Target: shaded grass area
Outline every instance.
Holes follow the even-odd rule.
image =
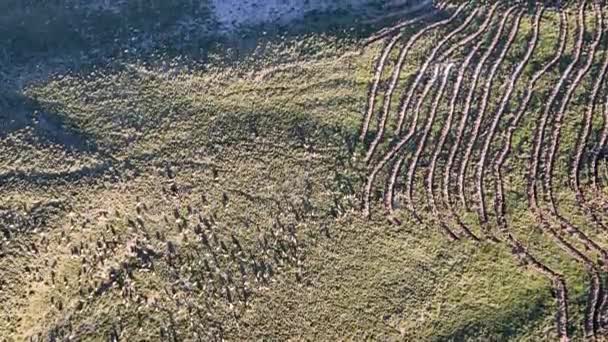
[[[58,51],[67,54],[78,53],[81,57],[108,57],[119,54],[148,54],[161,47],[168,53],[177,50],[187,50],[200,53],[199,46],[207,46],[215,27],[208,1],[154,1],[150,2],[136,1],[89,1],[71,0],[49,1],[18,1],[8,0],[0,4],[0,28],[0,36],[5,43],[2,48],[4,61],[19,64],[41,57],[56,56]]]

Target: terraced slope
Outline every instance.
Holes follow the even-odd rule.
[[[548,241],[561,249],[560,258],[575,260],[588,275],[589,284],[582,331],[587,339],[606,335],[607,295],[605,212],[601,204],[605,198],[603,190],[597,186],[597,161],[603,153],[605,124],[601,124],[603,106],[608,100],[608,84],[605,80],[607,47],[604,3],[593,1],[581,1],[567,4],[522,4],[496,3],[489,7],[465,3],[444,9],[446,19],[436,18],[412,28],[418,40],[434,30],[445,38],[434,44],[421,64],[413,63],[414,72],[403,77],[402,109],[391,114],[383,111],[376,131],[368,128],[369,110],[363,129],[371,143],[364,138],[365,161],[369,163],[367,182],[362,191],[363,216],[370,217],[374,211],[372,192],[386,166],[384,205],[391,222],[399,224],[406,215],[429,228],[439,229],[451,241],[471,239],[479,244],[504,244],[511,248],[513,257],[521,262],[522,269],[545,277],[552,284],[556,310],[556,331],[560,340],[569,340],[569,312],[568,283],[559,262],[538,255],[547,253],[523,242],[530,231],[538,229]],[[434,195],[435,175],[443,167],[443,202],[438,204]],[[527,212],[532,214],[524,230],[510,227],[511,215],[523,215]],[[382,52],[381,65],[388,65],[390,50],[400,46],[396,33]],[[428,98],[438,77],[444,79],[433,101]],[[374,78],[374,85],[384,72],[390,73],[390,67],[377,67]],[[391,101],[396,81],[392,81],[385,94],[385,100]],[[372,110],[378,87],[372,86],[368,108]],[[447,82],[453,93],[452,97],[441,100]],[[387,136],[385,121],[392,121],[393,128]],[[400,59],[394,66],[393,76],[403,66]],[[417,178],[417,170],[428,175],[424,182]],[[444,121],[437,113],[438,107],[448,115]],[[388,140],[381,149],[376,146],[386,135]],[[494,212],[488,211],[488,201],[493,198]],[[402,132],[403,121],[409,122],[409,131]],[[407,210],[393,211],[396,202]],[[453,127],[454,115],[460,118],[460,124]],[[475,16],[480,28],[471,27]],[[408,110],[412,101],[416,101],[415,109]],[[421,93],[418,88],[422,83],[427,85]],[[445,58],[435,58],[445,50]],[[527,202],[520,200],[527,192]],[[527,154],[527,163],[520,157]]]

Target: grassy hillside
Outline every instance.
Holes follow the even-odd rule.
[[[142,9],[129,0],[124,9],[133,19],[102,11],[56,5],[57,15],[49,15],[49,5],[32,2],[25,12],[18,2],[5,2],[0,35],[7,42],[0,78],[0,195],[0,336],[7,341],[36,340],[128,341],[261,340],[549,341],[557,339],[555,288],[549,279],[521,265],[501,231],[492,207],[495,192],[491,167],[486,186],[491,223],[480,223],[476,210],[474,178],[481,145],[476,144],[466,178],[470,211],[456,204],[454,211],[479,239],[448,240],[427,202],[425,178],[446,116],[459,67],[478,40],[482,42],[474,58],[477,63],[495,35],[490,29],[437,65],[455,64],[451,77],[446,78],[446,91],[413,180],[414,216],[403,199],[411,158],[419,145],[440,81],[421,102],[420,119],[413,142],[403,149],[407,157],[396,184],[398,208],[389,216],[381,205],[390,166],[381,169],[371,191],[371,218],[362,213],[363,192],[370,170],[363,159],[378,130],[375,119],[362,143],[359,138],[376,66],[387,40],[363,46],[368,36],[399,21],[379,5],[370,19],[359,14],[312,15],[291,28],[253,28],[234,37],[219,38],[209,34],[213,24],[202,2],[164,2]],[[536,124],[548,96],[576,54],[578,8],[567,7],[567,44],[559,63],[539,79],[536,92],[512,139],[513,149],[503,170],[507,224],[511,233],[541,262],[564,276],[568,291],[568,333],[573,340],[583,339],[590,274],[544,231],[526,201],[527,157],[533,152]],[[604,33],[588,74],[581,81],[565,114],[554,173],[555,193],[562,214],[602,247],[607,237],[584,213],[568,185],[569,168],[594,83],[600,72],[608,40]],[[527,51],[537,7],[523,7],[521,25],[496,74],[479,140],[483,141],[510,76]],[[538,43],[514,90],[506,117],[513,117],[532,76],[555,55],[560,36],[558,11],[546,10],[542,16]],[[427,33],[413,44],[403,67],[391,108],[394,112],[433,48],[481,5],[472,3],[452,22]],[[401,46],[423,28],[450,17],[457,9],[453,5],[406,28],[388,57],[386,70],[381,74],[374,118],[379,114]],[[516,15],[505,15],[509,4],[500,4],[488,26],[495,30],[503,16],[509,19],[497,47],[504,47]],[[391,116],[371,166],[395,145],[395,118]],[[586,11],[585,51],[573,74],[585,63],[597,24],[590,3]],[[453,37],[444,48],[482,28],[490,7],[486,5],[464,30]],[[589,138],[600,140],[606,91],[603,85]],[[474,94],[474,109],[480,104],[488,74],[499,53],[491,53]],[[185,30],[175,25],[194,10],[200,26],[210,30]],[[476,66],[471,63],[457,107],[462,108]],[[492,162],[506,141],[500,132],[490,150]],[[419,99],[436,63],[432,64],[414,96]],[[576,239],[575,246],[595,261],[598,255]],[[440,154],[440,180],[448,156],[445,151]],[[466,127],[464,145],[472,133],[474,115]],[[507,119],[499,121],[498,132],[507,131]],[[456,140],[453,127],[446,148]],[[441,218],[449,211],[441,200]],[[450,191],[456,188],[456,177],[451,178]],[[586,190],[588,171],[581,176]],[[593,205],[604,197],[589,197]],[[410,110],[404,124],[411,124]]]

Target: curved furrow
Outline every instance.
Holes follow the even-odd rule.
[[[574,57],[562,74],[557,84],[554,88],[547,102],[535,135],[535,150],[533,151],[532,162],[532,168],[534,175],[530,180],[533,184],[532,189],[536,192],[536,184],[540,166],[542,142],[543,142],[545,134],[545,130],[553,104],[555,103],[560,92],[565,82],[568,78],[579,60],[581,55],[585,28],[585,11],[586,3],[584,3],[579,7],[578,24],[578,36],[576,45],[574,49]]]
[[[564,238],[556,231],[551,226],[547,219],[539,209],[533,209],[535,215],[539,221],[539,225],[555,239],[559,247],[563,250],[575,260],[582,264],[586,270],[590,278],[590,288],[586,306],[584,326],[585,330],[586,337],[594,336],[598,325],[596,321],[598,303],[602,297],[601,293],[600,275],[594,262],[588,257],[581,252]],[[535,199],[528,199],[533,201]]]
[[[482,24],[477,31],[463,39],[451,45],[448,50],[444,51],[437,59],[438,61],[442,61],[446,58],[451,55],[457,50],[462,47],[472,42],[485,32],[494,16],[495,12],[497,8],[501,2],[497,1],[490,9],[486,18]]]
[[[365,158],[365,163],[369,163],[379,143],[383,140],[392,98],[392,94],[398,82],[402,66],[409,51],[413,45],[424,33],[452,22],[462,11],[466,7],[463,3],[452,15],[451,17],[447,19],[426,27],[410,38],[408,42],[401,51],[398,63],[395,68],[390,86],[385,96],[383,110],[378,127],[378,131],[367,152]],[[441,41],[437,45],[433,50],[419,71],[420,78],[422,77],[438,50],[454,35],[458,33],[467,27],[475,16],[478,10],[474,10],[460,26],[449,34]],[[399,129],[396,134],[399,136],[401,132]],[[420,80],[417,76],[416,80]]]
[[[579,262],[586,270],[590,278],[590,288],[587,300],[585,314],[584,325],[585,335],[588,337],[594,336],[597,330],[598,325],[597,321],[598,313],[597,309],[599,301],[603,297],[601,293],[600,273],[598,271],[594,262],[570,243],[551,226],[548,219],[544,215],[536,199],[533,194],[529,192],[528,199],[531,208],[537,220],[539,226],[553,238],[559,247],[575,260]]]
[[[600,327],[598,320],[599,308],[599,304],[604,296],[601,284],[601,276],[597,270],[589,270],[590,282],[590,288],[587,300],[585,312],[584,330],[587,338],[595,337]]]
[[[393,93],[399,79],[401,65],[405,57],[404,55],[399,57],[399,63],[389,88],[385,96],[385,99],[382,118],[382,124],[385,124],[389,110]],[[472,12],[460,26],[448,35],[441,41],[437,45],[432,52],[430,56],[434,56],[441,47],[452,37],[468,27],[478,12],[478,8]],[[391,175],[391,179],[387,183],[387,190],[385,193],[385,199],[384,201],[386,209],[389,213],[393,211],[393,207],[394,185],[396,182],[397,173],[400,168],[396,167]],[[400,156],[395,165],[402,163],[404,156]],[[422,70],[420,71],[426,72],[428,65]]]
[[[373,80],[370,86],[366,115],[363,122],[359,139],[363,142],[368,132],[371,119],[373,115],[375,104],[375,99],[377,95],[382,73],[383,73],[386,62],[396,42],[403,36],[403,32],[399,32],[398,34],[394,34],[384,47],[380,56],[376,64]],[[364,47],[376,41],[389,36],[400,29],[409,26],[436,14],[436,11],[445,7],[445,3],[442,3],[432,11],[401,23],[392,28],[387,30],[383,33],[379,33],[367,40],[364,44]],[[409,48],[403,47],[400,52],[400,55],[408,54]],[[403,61],[397,64],[396,69],[400,72]],[[408,43],[406,46],[412,45]],[[400,60],[405,57],[404,55]]]
[[[401,165],[403,162],[404,156],[400,156],[396,163],[394,165],[393,171],[390,179],[387,183],[387,190],[385,193],[385,207],[388,213],[393,211],[394,186],[396,182],[396,178]],[[492,19],[496,9],[500,3],[496,2],[491,8],[485,20],[478,30],[471,36],[455,43],[458,47],[464,45],[473,40],[470,37],[476,38],[482,33],[486,31],[488,26]],[[470,23],[476,14],[474,11],[460,27],[442,40],[431,54],[433,57],[438,52],[439,48],[455,35],[465,29]],[[446,57],[450,53],[444,53],[436,60],[440,61]],[[473,238],[475,237],[467,228],[465,231],[469,237]],[[451,48],[447,50],[452,52],[456,50]]]
[[[571,99],[575,91],[584,77],[589,71],[593,63],[594,58],[602,36],[602,28],[599,20],[601,16],[596,4],[594,3],[595,14],[598,19],[598,27],[595,28],[597,32],[593,41],[590,47],[590,51],[586,63],[578,72],[568,88],[565,94],[562,98],[562,102],[554,121],[554,126],[552,132],[550,149],[547,158],[547,163],[545,169],[546,176],[544,180],[548,195],[550,207],[554,213],[558,212],[556,207],[552,189],[553,184],[552,180],[553,168],[555,162],[555,158],[560,142],[562,121]],[[577,51],[573,60],[569,67],[574,66],[580,58],[582,46],[577,44]],[[571,70],[567,69],[565,75]],[[584,26],[580,28],[584,31]]]
[[[433,217],[438,217],[439,224],[443,225],[447,225],[442,216],[437,206],[433,189],[435,171],[437,161],[444,146],[452,126],[455,109],[462,85],[463,80],[467,69],[471,63],[473,58],[477,53],[481,47],[483,40],[480,40],[469,53],[460,68],[454,88],[447,116],[446,121],[441,131],[438,143],[436,144],[430,164],[430,169],[427,175],[426,183],[427,187],[427,194]],[[471,239],[478,241],[479,239],[476,235],[472,233],[470,229],[463,224],[458,227]],[[454,220],[458,223],[460,220]]]
[[[590,278],[590,289],[586,306],[584,327],[586,336],[593,336],[597,328],[596,318],[598,317],[597,311],[598,303],[602,297],[601,293],[600,275],[593,261],[565,239],[562,235],[553,228],[539,207],[536,198],[529,191],[528,198],[531,208],[537,220],[539,226],[546,232],[556,241],[558,246],[574,259],[580,263],[586,270]]]
[[[530,172],[528,176],[528,182],[527,186],[529,194],[535,199],[535,204],[538,199],[537,186],[537,179],[539,172],[539,168],[542,144],[544,137],[544,132],[553,103],[554,103],[565,80],[574,67],[574,63],[570,63],[565,73],[561,77],[558,83],[554,88],[545,106],[546,106],[541,116],[540,121],[536,127],[536,128],[532,152],[528,162]],[[582,49],[584,28],[584,13],[585,5],[583,4],[580,8],[579,13],[578,26],[578,31],[579,31],[575,54],[580,57],[580,50]],[[567,20],[567,16],[564,10],[561,15],[564,16],[564,20]],[[575,56],[574,62],[578,62],[578,57]],[[537,210],[537,207],[532,208]]]
[[[396,182],[397,177],[405,158],[405,153],[402,153],[393,164],[391,168],[391,172],[389,177],[387,180],[384,198],[384,206],[387,214],[392,214],[393,208],[394,193],[394,189]],[[426,87],[417,105],[416,111],[419,111],[431,88],[437,80],[439,73],[439,67],[437,66],[434,71],[434,76]],[[421,218],[413,211],[411,211],[417,221],[422,222]],[[413,136],[415,129],[408,135]]]
[[[606,148],[608,141],[608,95],[605,100],[605,104],[603,108],[603,115],[604,121],[602,130],[600,140],[596,146],[592,154],[591,169],[591,180],[593,189],[597,192],[601,191],[599,187],[598,167],[599,157],[603,152]]]
[[[603,31],[601,24],[601,10],[594,1],[593,5],[597,20],[596,35],[590,49],[586,64],[580,69],[564,95],[561,105],[555,119],[547,161],[545,169],[545,186],[549,203],[550,213],[556,218],[560,225],[565,231],[574,236],[587,248],[595,251],[600,254],[604,262],[608,261],[608,252],[605,250],[589,237],[560,214],[558,207],[555,202],[553,191],[553,184],[552,180],[555,157],[559,147],[562,121],[573,94],[585,75],[586,75],[592,66],[596,51],[600,43]],[[595,334],[597,323],[593,320],[597,316],[595,312],[597,305],[598,298],[594,298],[594,301],[588,300],[587,314],[585,324],[585,329],[587,336],[591,336]],[[570,66],[575,65],[579,60],[582,48],[581,44],[577,44],[577,50],[575,57]],[[584,31],[584,18],[581,18],[581,31]],[[599,286],[599,280],[593,277],[593,282]],[[579,42],[582,42],[582,34],[579,34]],[[571,70],[567,68],[566,73]]]
[[[595,320],[597,324],[604,334],[606,333],[606,327],[608,324],[608,295],[606,292],[608,285],[608,278],[606,278],[604,284],[603,292],[603,296],[601,297],[597,307]]]
[[[404,28],[438,14],[438,11],[443,9],[445,7],[445,3],[441,3],[430,11],[426,11],[413,18],[400,22],[393,26],[389,28],[384,28],[363,41],[363,47],[373,44],[375,42],[392,35]],[[417,6],[409,12],[410,13],[413,13],[420,9],[420,6]],[[407,15],[408,13],[406,13],[403,15]],[[425,0],[425,4],[427,3]]]
[[[559,46],[553,59],[548,62],[545,66],[534,74],[530,80],[526,89],[526,93],[518,108],[516,115],[509,124],[505,134],[505,144],[494,164],[495,186],[495,208],[504,208],[504,190],[502,178],[502,169],[511,150],[513,135],[523,117],[527,110],[535,90],[536,84],[541,77],[558,64],[565,50],[567,40],[568,28],[566,16],[562,13],[560,17],[560,25]],[[502,210],[496,214],[498,219],[504,220],[505,211]]]
[[[521,261],[523,265],[529,267],[535,272],[547,278],[551,281],[555,295],[557,309],[556,316],[556,327],[560,341],[569,341],[567,330],[568,322],[568,297],[566,284],[563,276],[542,263],[535,257],[510,233],[505,225],[499,225],[499,229],[512,251],[512,254]],[[599,281],[599,276],[592,279]]]
[[[517,66],[511,76],[505,92],[502,98],[500,105],[495,114],[489,131],[484,142],[477,167],[476,174],[476,180],[477,198],[479,202],[478,214],[483,225],[487,222],[487,215],[485,205],[483,180],[487,154],[488,152],[499,122],[503,115],[510,100],[516,84],[518,80],[536,48],[539,36],[539,23],[545,8],[538,9],[533,24],[533,34],[528,44],[526,54]]]
[[[595,326],[594,317],[596,317],[596,309],[599,298],[599,274],[592,260],[567,241],[552,227],[544,213],[538,202],[537,189],[537,179],[539,172],[539,163],[541,147],[543,139],[544,131],[550,110],[565,80],[578,62],[582,48],[584,28],[584,14],[585,4],[581,4],[579,12],[579,33],[576,48],[575,57],[569,65],[556,86],[546,106],[540,121],[536,129],[532,159],[530,163],[530,176],[528,188],[528,200],[531,208],[539,224],[544,231],[548,232],[561,248],[569,255],[583,265],[589,274],[591,281],[584,326],[586,336],[593,336],[595,332]],[[592,248],[597,250],[598,246],[577,231],[566,229],[569,234],[576,235],[587,248]],[[564,228],[560,221],[560,226]]]
[[[450,150],[443,176],[442,192],[444,200],[448,209],[448,213],[457,223],[461,228],[466,227],[454,210],[449,189],[450,177],[457,152],[462,140],[468,117],[478,80],[484,65],[498,44],[503,33],[508,15],[503,15],[502,19],[490,45],[478,62],[470,82],[471,84],[464,106],[454,142]],[[516,8],[514,6],[509,9],[509,13]],[[471,231],[468,228],[466,230]]]
[[[401,149],[405,145],[409,142],[415,131],[417,126],[418,118],[422,104],[435,82],[438,76],[437,74],[434,74],[431,80],[428,82],[414,111],[414,115],[409,132],[397,144],[393,146],[375,166],[371,170],[368,174],[366,180],[366,184],[363,192],[362,205],[362,209],[364,217],[369,218],[371,214],[370,207],[370,202],[371,190],[376,177],[381,170]]]
[[[481,124],[484,118],[496,73],[498,69],[502,64],[506,56],[508,51],[512,45],[518,32],[521,21],[523,15],[523,11],[520,11],[514,21],[514,23],[510,33],[508,39],[499,56],[492,67],[487,78],[484,89],[484,93],[477,115],[472,132],[472,136],[468,139],[468,143],[465,152],[460,168],[458,178],[458,193],[462,207],[468,210],[468,207],[464,193],[464,183],[466,172],[471,154],[478,137]]]
[[[373,115],[375,104],[375,99],[378,92],[378,88],[385,65],[385,64],[392,49],[401,36],[401,34],[392,37],[388,42],[383,49],[382,53],[376,64],[375,69],[373,80],[370,87],[366,115],[363,122],[359,139],[362,143],[364,141],[369,129],[370,122]]]
[[[570,182],[571,188],[575,191],[576,199],[578,203],[586,214],[591,220],[605,231],[608,231],[608,226],[595,214],[588,201],[585,195],[580,188],[580,181],[579,174],[581,167],[581,161],[587,145],[589,136],[592,126],[592,122],[600,90],[604,81],[606,73],[608,69],[608,52],[604,52],[604,61],[594,84],[592,92],[585,116],[583,125],[577,139],[576,152],[570,172]],[[598,13],[598,30],[603,30],[603,14],[601,10]]]
[[[585,246],[600,253],[605,260],[608,260],[608,253],[595,242],[561,215],[554,199],[552,177],[555,158],[560,142],[562,121],[573,94],[585,75],[586,75],[592,66],[594,57],[602,36],[602,30],[598,30],[594,40],[590,47],[590,51],[587,62],[579,71],[570,85],[562,98],[562,102],[556,116],[551,138],[551,142],[548,154],[545,170],[545,187],[547,191],[548,202],[551,213],[563,227],[566,231],[578,238]],[[579,33],[579,39],[576,48],[575,58],[568,67],[558,85],[559,88],[567,76],[580,59],[582,48],[584,28],[584,17],[580,29],[583,33]],[[599,12],[597,4],[593,3],[596,15]]]
[[[446,68],[444,77],[443,77],[441,85],[435,97],[430,114],[428,116],[421,138],[417,145],[417,147],[409,166],[406,177],[405,188],[405,194],[406,204],[408,208],[412,213],[417,213],[413,201],[413,194],[414,180],[419,159],[426,146],[428,136],[432,128],[440,102],[443,97],[452,67],[451,65]],[[448,229],[448,234],[455,235],[448,227],[442,227],[442,229]]]
[[[470,15],[465,22],[466,25],[461,25],[438,43],[429,55],[421,67],[417,70],[415,79],[413,83],[410,87],[405,98],[402,98],[398,116],[396,131],[397,136],[401,135],[406,112],[410,105],[416,90],[421,81],[423,76],[430,64],[435,58],[440,48],[450,39],[455,35],[466,28],[472,19]],[[456,16],[463,9],[465,4],[462,4],[451,18],[446,20],[446,24],[452,21]]]
[[[386,182],[384,195],[383,202],[386,214],[392,214],[394,207],[394,190],[396,183],[398,172],[401,168],[406,156],[405,153],[401,153],[391,167],[391,172],[389,177]],[[422,222],[421,218],[415,215],[414,216],[417,222]]]
[[[540,122],[537,128],[535,139],[535,145],[530,167],[531,173],[528,188],[536,202],[538,198],[537,189],[537,180],[539,173],[539,165],[544,132],[552,106],[556,99],[564,83],[578,62],[581,54],[583,42],[585,26],[584,21],[585,4],[581,4],[579,12],[579,31],[577,43],[575,49],[575,56],[562,75],[558,83],[554,89],[547,103]],[[552,198],[552,193],[549,193],[551,214],[569,234],[576,236],[586,247],[596,251],[603,255],[607,255],[605,251],[593,241],[575,227],[568,223],[557,211]],[[555,120],[556,124],[552,137],[552,141],[548,155],[549,158],[546,169],[548,179],[552,165],[559,138],[559,129],[561,125],[561,120],[569,98],[574,89],[580,81],[579,76],[586,70],[581,70],[577,76],[576,80],[568,90]],[[538,206],[534,206],[533,209],[544,211]],[[551,189],[550,183],[546,188]],[[545,181],[550,182],[550,180]]]
[[[544,67],[533,74],[526,88],[526,93],[523,100],[519,106],[516,115],[509,124],[505,134],[505,144],[501,152],[493,165],[494,173],[494,183],[495,187],[494,208],[498,228],[507,243],[511,246],[514,251],[520,251],[519,257],[524,260],[537,272],[552,280],[558,308],[556,319],[557,331],[561,339],[567,339],[567,332],[566,328],[568,323],[567,296],[565,283],[562,276],[549,268],[543,264],[527,251],[522,245],[509,231],[508,224],[505,217],[506,209],[504,194],[504,186],[502,176],[502,168],[507,158],[511,151],[513,133],[518,126],[520,121],[527,109],[537,82],[546,72],[557,64],[564,52],[566,43],[567,25],[563,16],[560,16],[559,39],[559,44],[554,58],[547,63]],[[539,29],[539,17],[536,18],[534,29],[534,37],[537,37]],[[542,8],[537,15],[542,16]]]
[[[554,279],[554,287],[556,294],[556,301],[558,305],[558,310],[556,316],[558,336],[559,336],[560,342],[568,342],[569,340],[567,329],[568,323],[568,305],[567,307],[568,297],[566,284],[562,276],[556,276]]]

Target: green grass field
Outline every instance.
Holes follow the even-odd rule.
[[[376,59],[383,47],[382,41],[363,48],[362,40],[396,20],[364,24],[362,14],[310,16],[290,29],[251,29],[231,38],[214,37],[204,4],[195,6],[209,32],[196,32],[188,42],[174,24],[178,16],[192,11],[192,2],[161,2],[143,10],[130,1],[125,18],[111,13],[89,14],[33,1],[24,12],[17,1],[0,4],[0,39],[12,42],[0,50],[0,172],[0,336],[1,341],[193,341],[224,340],[361,341],[556,341],[555,305],[550,281],[520,266],[505,243],[449,241],[429,218],[420,225],[405,209],[395,212],[402,225],[390,224],[381,207],[382,185],[374,187],[371,220],[361,215],[361,190],[366,181],[365,145],[357,142]],[[504,176],[509,228],[542,262],[562,272],[568,285],[569,331],[572,340],[583,340],[582,325],[589,283],[587,272],[538,228],[525,200],[526,158],[532,150],[535,116],[573,54],[576,35],[576,9],[568,8],[571,29],[560,67],[541,78],[530,108],[513,138],[514,152]],[[578,88],[566,113],[555,171],[556,196],[565,215],[603,247],[607,236],[589,225],[567,187],[569,158],[575,145],[589,93],[606,51],[608,37],[604,37],[591,71]],[[517,105],[532,74],[556,53],[558,13],[546,11],[537,49],[515,88],[512,104]],[[515,41],[498,72],[494,88],[498,93],[527,48],[533,14],[526,13]],[[437,40],[454,27],[448,25],[426,36],[414,45],[401,74],[398,92],[402,92]],[[474,213],[456,210],[480,237],[483,232]],[[423,176],[417,176],[415,195],[424,199]],[[603,121],[598,108],[592,136],[597,137]],[[586,41],[592,41],[595,21],[589,19]],[[407,27],[405,37],[411,36],[424,25]],[[489,112],[498,107],[500,96],[492,96]],[[387,137],[379,149],[384,152],[391,142]],[[442,127],[440,120],[431,130],[436,135]],[[445,100],[439,110],[446,113],[448,104]],[[399,53],[396,48],[389,58],[394,61]],[[130,42],[131,37],[153,43]],[[383,85],[391,74],[383,73]],[[147,49],[126,51],[134,46]]]

